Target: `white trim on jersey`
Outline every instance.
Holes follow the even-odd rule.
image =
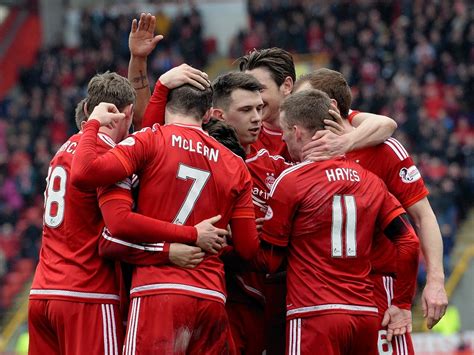
[[[398,158],[402,161],[409,157],[408,153],[400,142],[394,138],[389,138],[383,143],[387,145],[394,151]]]
[[[117,338],[115,319],[113,305],[109,304],[101,304],[102,312],[103,327],[104,347],[104,355],[118,355],[119,353]]]
[[[46,289],[30,289],[30,295],[58,296],[63,296],[81,298],[93,299],[112,300],[120,300],[120,297],[118,295],[101,293],[84,292],[64,290]]]
[[[313,163],[312,161],[305,161],[303,162],[288,168],[281,173],[275,181],[270,191],[269,196],[272,197],[275,189],[276,187],[283,177],[294,171],[307,165]]]
[[[387,304],[389,308],[391,306],[391,302],[393,298],[393,278],[390,276],[384,276],[382,277],[384,288],[386,293],[387,299]]]
[[[268,134],[276,136],[282,136],[283,134],[283,132],[281,131],[276,131],[268,129],[262,126],[263,131],[264,131]]]
[[[266,154],[271,158],[274,160],[278,160],[280,159],[284,161],[285,161],[285,158],[279,155],[271,155],[268,150],[264,149],[260,149],[255,156],[252,157],[245,160],[246,163],[249,163],[254,161]],[[291,166],[291,164],[288,164],[288,166]]]
[[[407,345],[406,338],[405,334],[402,335],[394,336],[392,342],[392,343],[395,342],[396,351],[397,355],[408,355],[408,349]]]
[[[209,134],[200,127],[192,125],[181,124],[177,123],[171,123],[166,125],[173,125],[186,128],[189,128],[201,131],[202,132],[209,136]]]
[[[365,312],[378,313],[377,307],[361,306],[357,305],[339,304],[322,304],[324,305],[310,306],[297,308],[287,311],[286,315],[289,316],[297,314],[302,314],[316,311],[335,310],[344,310],[361,312]]]
[[[98,136],[101,140],[112,148],[116,146],[116,144],[111,137],[107,136],[106,134],[98,132]]]
[[[206,289],[188,285],[183,284],[171,283],[161,283],[159,284],[151,284],[140,286],[134,288],[130,290],[130,295],[140,292],[144,291],[163,290],[167,289],[170,290],[180,290],[187,291],[209,296],[215,297],[221,300],[225,303],[226,301],[226,296],[220,292],[213,290]]]
[[[137,249],[145,251],[155,252],[159,252],[164,250],[164,242],[158,243],[146,243],[136,244],[132,243],[119,239],[116,238],[109,234],[108,230],[105,227],[102,234],[102,237],[110,241],[111,242],[123,245],[128,247]]]
[[[244,288],[264,301],[266,300],[266,299],[263,293],[251,286],[247,285],[241,276],[236,275],[237,280],[239,281]]]
[[[131,311],[129,323],[125,340],[124,349],[124,355],[135,355],[136,351],[136,346],[137,332],[139,317],[141,298],[139,297],[131,300],[132,304],[131,307]]]
[[[291,355],[300,355],[301,353],[301,318],[295,318],[297,319],[293,319],[290,321],[289,330],[289,343],[288,354]]]

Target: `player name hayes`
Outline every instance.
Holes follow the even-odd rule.
[[[349,168],[338,168],[334,169],[326,169],[325,171],[329,182],[331,182],[343,180],[355,182],[359,182],[360,178],[357,171],[354,170]]]
[[[198,141],[194,143],[192,139],[187,140],[181,136],[173,135],[172,136],[172,147],[176,147],[192,152],[203,155],[211,161],[217,162],[218,160],[219,150],[209,147],[202,142]]]

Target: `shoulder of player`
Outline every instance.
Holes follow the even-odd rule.
[[[290,167],[284,170],[278,177],[275,181],[270,191],[270,197],[274,192],[277,186],[283,184],[293,182],[295,178],[296,179],[300,172],[311,166],[314,162],[307,161],[300,163]]]
[[[386,141],[379,145],[380,146],[380,150],[384,152],[387,156],[397,160],[402,161],[410,157],[408,153],[402,144],[396,139],[391,137],[386,140]]]
[[[279,155],[273,155],[266,149],[261,148],[263,149],[258,150],[256,154],[253,156],[245,160],[247,164],[260,160],[267,160],[273,162],[285,163],[285,158]],[[290,166],[289,163],[288,166]]]

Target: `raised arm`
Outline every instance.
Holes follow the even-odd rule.
[[[350,142],[349,151],[355,150],[376,145],[382,143],[391,136],[397,127],[397,123],[392,119],[386,116],[364,112],[360,112],[353,116],[351,124],[356,128],[352,132],[348,133]]]
[[[133,18],[129,39],[130,59],[128,71],[128,78],[136,91],[137,96],[134,108],[134,115],[133,122],[134,126],[137,130],[142,128],[142,122],[146,107],[150,99],[150,91],[147,73],[147,61],[148,57],[155,48],[158,42],[164,39],[162,35],[155,36],[154,33],[156,18],[150,14],[141,13],[139,21]]]
[[[445,312],[448,304],[448,298],[444,286],[443,251],[442,236],[434,213],[427,198],[426,197],[406,209],[413,222],[421,243],[421,248],[426,262],[427,274],[427,281],[422,294],[422,305],[424,316],[427,320],[427,325],[430,329],[441,319]]]

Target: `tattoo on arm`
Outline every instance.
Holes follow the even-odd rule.
[[[143,74],[143,73],[141,70],[139,71],[140,75],[135,77],[131,79],[132,84],[135,90],[140,90],[149,87],[147,76]]]

